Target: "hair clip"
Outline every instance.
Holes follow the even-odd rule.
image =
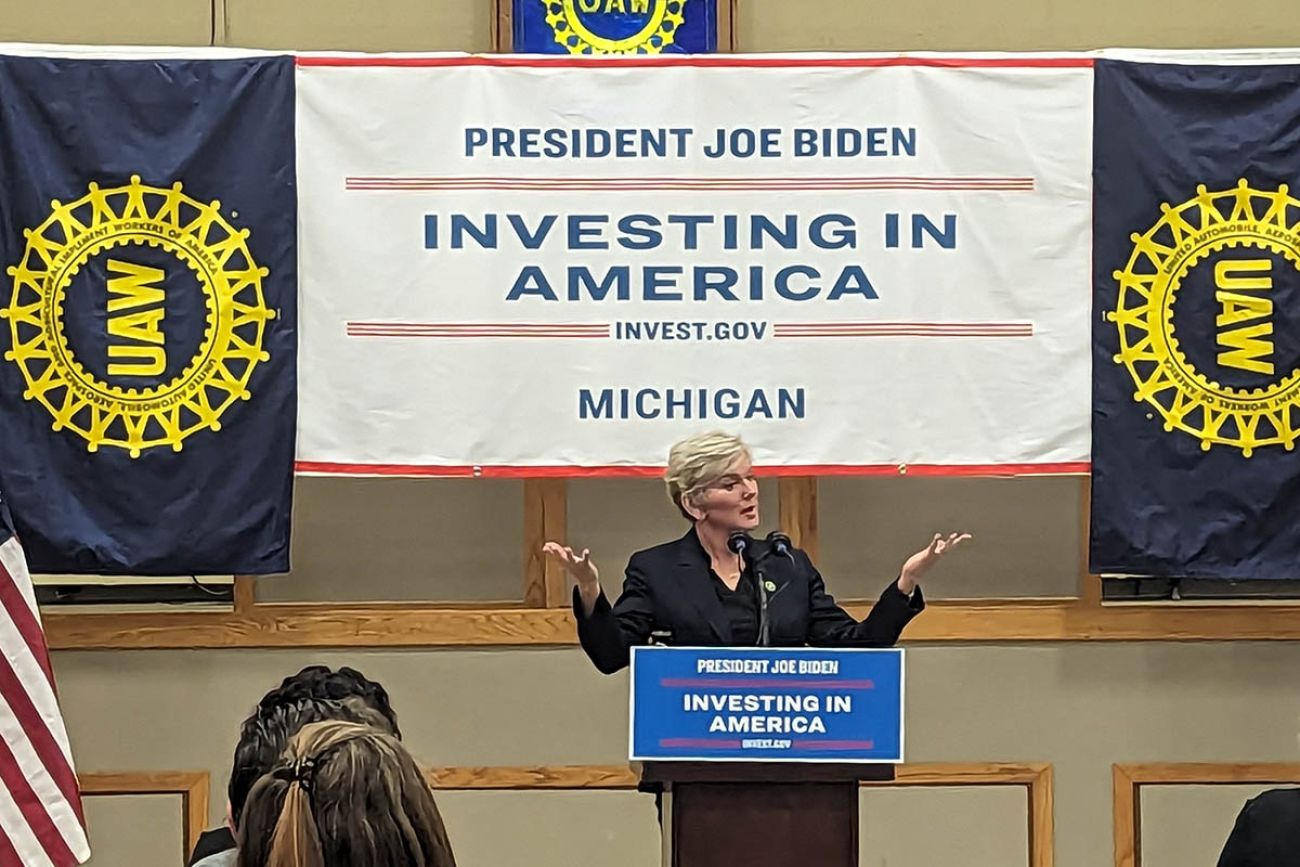
[[[294,780],[306,791],[310,792],[314,784],[317,765],[317,759],[309,757],[299,760],[294,766]]]

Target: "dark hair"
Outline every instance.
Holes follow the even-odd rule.
[[[339,700],[353,696],[358,697],[385,717],[393,734],[400,738],[400,733],[395,712],[391,708],[388,693],[380,683],[370,680],[355,669],[345,666],[335,671],[323,665],[312,665],[305,667],[295,674],[284,678],[279,687],[268,692],[259,702],[258,710],[268,710],[278,705],[293,704],[304,699]]]
[[[248,798],[240,824],[238,866],[243,867],[455,867],[454,855],[431,790],[411,755],[395,737],[368,726],[339,722],[306,725],[290,742],[276,767],[257,781]]]
[[[235,748],[228,788],[232,822],[237,824],[250,790],[258,778],[272,769],[290,740],[304,725],[329,720],[340,720],[371,725],[400,739],[400,732],[385,688],[347,666],[334,671],[325,666],[314,665],[286,678],[260,700],[257,707],[241,725],[239,740]]]

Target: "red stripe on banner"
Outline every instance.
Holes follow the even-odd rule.
[[[1034,182],[991,182],[868,180],[830,182],[817,180],[772,182],[761,179],[731,182],[678,178],[652,182],[603,179],[556,181],[538,181],[520,178],[512,180],[490,181],[430,181],[426,182],[366,181],[347,180],[344,189],[354,191],[378,190],[423,191],[446,190],[579,191],[612,191],[715,190],[762,191],[766,190],[787,191],[881,190],[1030,191],[1034,189]]]
[[[695,748],[718,749],[741,749],[741,740],[703,739],[681,738],[669,738],[658,741],[661,748]]]
[[[609,334],[573,333],[511,332],[510,331],[466,333],[460,332],[423,332],[401,331],[356,331],[348,330],[347,337],[386,337],[409,338],[446,339],[504,338],[539,339],[609,339]]]
[[[905,338],[945,340],[988,339],[1031,339],[1033,334],[983,333],[938,333],[916,332],[899,332],[887,333],[872,332],[859,334],[849,333],[802,334],[774,333],[772,338],[789,340],[802,339],[843,339],[866,338],[878,339]]]
[[[837,329],[842,328],[875,327],[917,327],[970,328],[1019,328],[1032,327],[1033,323],[1021,321],[982,321],[960,322],[924,321],[833,321],[831,322],[798,322],[776,323],[776,327],[821,328]]]
[[[1034,333],[1021,331],[944,331],[899,329],[895,330],[818,331],[790,331],[774,330],[773,337],[786,339],[815,338],[898,337],[933,338],[1031,338]]]
[[[870,690],[876,688],[873,680],[843,680],[771,678],[765,679],[721,678],[661,678],[660,686],[670,688],[759,688],[786,689],[805,688],[835,690]]]
[[[79,862],[71,850],[55,822],[18,765],[16,758],[4,739],[0,737],[0,781],[18,806],[24,822],[30,829],[51,861],[58,867],[69,867]],[[5,863],[22,864],[22,860]]]
[[[478,328],[498,328],[503,327],[549,329],[561,328],[566,329],[607,329],[609,325],[602,323],[543,323],[495,322],[475,323],[453,322],[363,321],[347,321],[346,326],[351,327],[369,326],[422,328],[429,327],[439,327],[473,329]]]
[[[795,739],[792,743],[793,748],[800,749],[853,750],[865,750],[874,749],[874,741],[870,740],[813,740]]]
[[[390,336],[458,336],[471,337],[487,335],[548,336],[595,337],[608,336],[607,332],[558,330],[522,329],[501,328],[497,329],[473,329],[469,330],[436,328],[416,329],[353,328],[346,331],[351,336],[381,335]]]
[[[407,333],[422,333],[431,331],[470,334],[486,332],[511,331],[521,333],[532,333],[599,334],[608,332],[609,325],[590,328],[554,327],[516,327],[506,322],[496,326],[461,327],[438,325],[410,326],[387,326],[379,324],[359,324],[347,326],[347,330],[353,332],[377,331]]]
[[[605,333],[610,329],[607,325],[591,328],[578,328],[558,326],[554,327],[517,327],[507,323],[491,326],[462,327],[432,324],[418,326],[371,324],[355,324],[346,326],[348,331],[358,332],[371,331],[402,332],[421,333],[431,331],[463,333],[471,334],[487,331],[513,331],[521,333],[573,333],[582,334]]]
[[[937,186],[910,184],[839,186],[788,185],[779,187],[751,185],[695,185],[666,183],[658,185],[625,186],[591,185],[573,185],[536,187],[514,184],[486,184],[451,187],[439,186],[409,187],[383,186],[348,186],[349,191],[447,191],[454,190],[477,191],[542,192],[577,191],[586,192],[620,192],[637,191],[652,192],[675,191],[689,192],[694,191],[706,192],[721,191],[748,192],[796,191],[877,190],[902,191],[1033,191],[1033,186],[1018,187],[964,186]]]
[[[45,722],[45,718],[37,708],[29,692],[10,664],[7,654],[0,653],[0,691],[26,736],[57,788],[84,826],[84,816],[81,809],[79,787],[74,773],[67,758]],[[51,716],[61,719],[57,707],[45,709]]]
[[[1093,68],[1094,60],[1087,57],[1033,57],[1011,58],[977,57],[856,57],[802,58],[750,57],[733,58],[702,55],[674,57],[600,58],[565,57],[552,60],[509,55],[493,56],[473,55],[453,57],[402,56],[392,57],[360,56],[298,56],[294,59],[299,67],[418,67],[595,68],[695,67],[706,68],[838,68],[924,67],[949,68]]]
[[[1032,176],[941,176],[937,175],[915,176],[894,175],[888,176],[721,176],[681,175],[662,176],[526,176],[506,175],[484,176],[468,175],[446,176],[346,176],[345,183],[486,183],[490,182],[547,184],[552,183],[659,183],[672,182],[695,183],[835,183],[886,182],[1025,184],[1032,184],[1036,179]]]
[[[984,329],[774,329],[773,336],[786,337],[856,337],[869,336],[964,337],[968,336],[981,337],[1033,337],[1033,331],[1021,329],[1017,330],[1007,329],[998,330]]]
[[[295,468],[298,473],[345,476],[392,476],[460,478],[464,477],[512,479],[547,478],[597,478],[662,477],[663,466],[627,465],[581,466],[484,466],[462,465],[394,464],[312,461],[296,461]],[[1090,471],[1090,461],[1079,462],[949,465],[926,464],[844,465],[794,465],[755,468],[756,475],[767,477],[812,476],[907,476],[990,477],[1060,475],[1087,475]]]

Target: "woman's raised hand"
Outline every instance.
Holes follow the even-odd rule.
[[[595,597],[599,592],[599,571],[591,559],[589,549],[583,549],[579,555],[570,547],[554,542],[546,542],[543,546],[543,552],[554,560],[562,564],[566,570],[574,579],[582,595]]]
[[[900,591],[910,595],[924,573],[928,571],[939,559],[964,542],[972,538],[971,534],[954,532],[948,534],[936,533],[929,545],[909,557],[902,568],[898,584]]]

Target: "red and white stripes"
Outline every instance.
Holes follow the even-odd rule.
[[[1033,322],[946,322],[924,321],[843,321],[831,322],[776,323],[773,327],[773,336],[779,338],[878,338],[897,337],[920,338],[1029,338],[1034,336]]]
[[[524,338],[577,339],[608,338],[611,333],[609,324],[559,323],[514,323],[388,322],[367,322],[351,321],[346,323],[346,332],[349,337],[428,338]]]
[[[1032,192],[1036,185],[1033,177],[846,176],[840,177],[515,177],[499,176],[358,176],[344,178],[347,191],[477,191],[552,192],[569,191],[592,192],[667,191],[768,191],[783,192],[806,191],[983,191]]]
[[[0,864],[30,867],[67,867],[85,862],[90,856],[78,787],[68,739],[58,704],[47,648],[25,559],[17,538],[11,535],[0,546],[0,673]]]

